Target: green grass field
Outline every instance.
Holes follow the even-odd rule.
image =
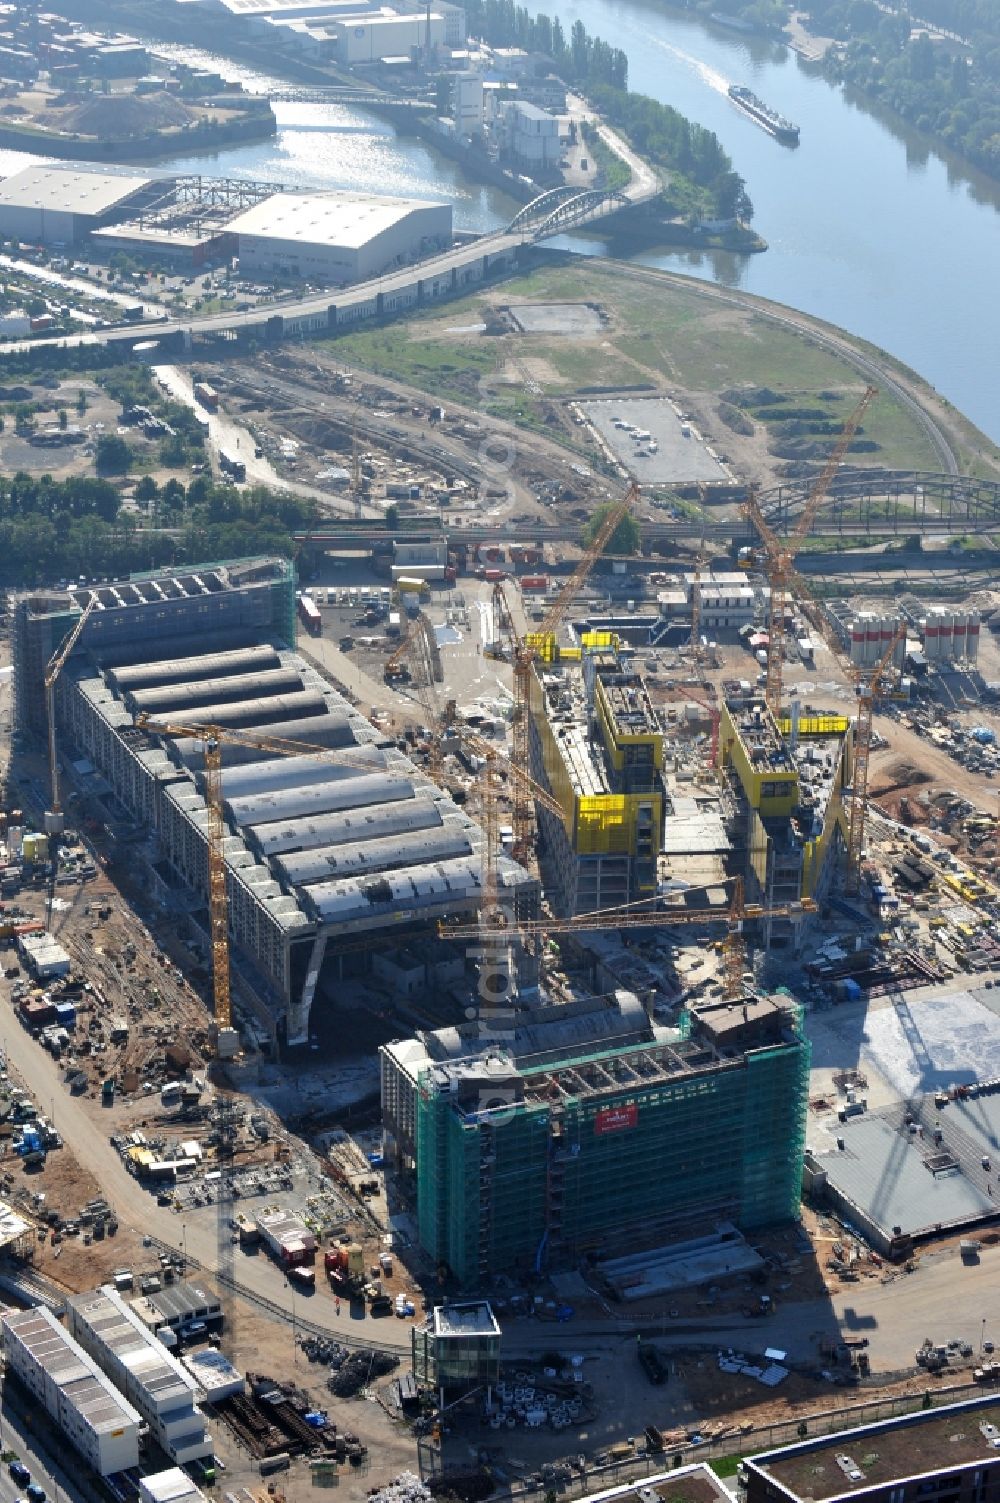
[[[368,369],[397,377],[444,400],[463,403],[536,427],[542,423],[537,400],[523,391],[492,388],[483,400],[483,379],[495,372],[498,356],[516,353],[546,394],[562,399],[583,387],[652,385],[714,398],[729,387],[767,386],[796,406],[810,405],[823,392],[833,415],[847,417],[864,389],[863,377],[842,357],[768,314],[710,302],[697,289],[664,283],[661,290],[623,275],[612,265],[583,261],[541,269],[386,328],[348,334],[334,340],[338,357]],[[546,334],[495,338],[467,328],[484,320],[495,305],[518,301],[599,301],[608,316],[608,325],[589,339]],[[894,468],[937,470],[940,461],[915,416],[893,397],[882,392],[865,417],[864,436],[879,444],[874,452],[851,457],[858,463]]]

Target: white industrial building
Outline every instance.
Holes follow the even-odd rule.
[[[428,48],[432,52],[444,46],[446,41],[446,25],[444,17],[438,12],[432,11],[429,16],[424,12],[401,14],[389,13],[338,22],[330,29],[336,36],[336,58],[344,66],[374,63],[388,57],[407,57],[416,50]]]
[[[128,208],[131,213],[149,191],[154,180],[148,176],[120,173],[107,168],[94,169],[58,164],[45,164],[25,168],[0,182],[0,238],[59,246],[72,246],[93,229]]]
[[[281,23],[300,23],[284,33],[292,46],[309,47],[309,33],[318,37],[327,32],[335,34],[340,26],[364,27],[371,19],[414,19],[416,9],[390,6],[373,0],[312,0],[202,0],[211,9],[226,13],[231,19],[257,35],[281,38]],[[466,38],[465,8],[448,0],[434,0],[431,19],[440,23],[440,29],[432,24],[431,46],[462,47]],[[424,46],[426,39],[426,10],[418,15],[424,29],[413,45]]]
[[[2,1318],[2,1340],[7,1374],[14,1374],[33,1395],[64,1436],[95,1472],[104,1477],[138,1466],[140,1415],[46,1307],[22,1311],[7,1311]]]
[[[139,1503],[206,1503],[205,1495],[179,1466],[141,1478],[139,1484]]]
[[[681,589],[673,585],[658,592],[657,602],[660,615],[667,618],[686,618],[691,612],[696,591],[700,598],[700,623],[702,631],[733,630],[759,621],[763,624],[769,615],[770,589],[759,580],[749,580],[745,572],[704,572],[698,576],[691,572],[680,577]]]
[[[518,161],[531,166],[542,167],[557,163],[561,153],[558,118],[536,105],[516,100],[499,102],[497,109],[497,123],[502,151]]]
[[[452,80],[452,117],[457,135],[465,138],[481,134],[484,123],[484,90],[482,74],[472,71],[457,73]]]
[[[131,1307],[110,1285],[98,1290],[67,1297],[66,1310],[70,1332],[138,1412],[149,1427],[153,1439],[172,1460],[179,1464],[212,1457],[214,1449],[204,1416],[194,1400],[199,1388],[191,1374],[172,1356]]]
[[[228,229],[239,237],[240,269],[244,274],[281,275],[341,284],[365,279],[411,259],[419,258],[449,245],[452,235],[452,210],[448,204],[346,193],[278,193],[250,208],[231,222]]]
[[[48,932],[38,934],[21,934],[16,937],[19,956],[34,977],[41,982],[68,974],[71,967],[71,956]]]

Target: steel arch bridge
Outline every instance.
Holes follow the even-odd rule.
[[[578,196],[580,189],[565,185],[545,191],[520,209],[508,226],[508,233],[518,233],[542,221],[564,200]]]
[[[625,193],[617,190],[587,190],[577,194],[554,207],[533,232],[534,239],[542,239],[548,236],[614,213],[623,208],[631,206],[631,201]]]
[[[812,529],[814,535],[829,536],[862,530],[874,535],[1000,533],[1000,482],[931,472],[855,468],[842,470],[834,479]],[[780,533],[787,531],[804,505],[813,481],[808,478],[763,492],[758,499],[770,524]]]
[[[542,194],[521,209],[508,226],[508,233],[530,232],[533,239],[540,239],[615,212],[632,205],[628,195],[618,190],[582,189],[563,185]]]

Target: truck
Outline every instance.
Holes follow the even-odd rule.
[[[114,1079],[109,1077],[102,1082],[101,1095],[102,1106],[106,1107],[110,1107],[114,1105],[116,1089]]]
[[[243,461],[220,449],[219,454],[219,467],[222,474],[237,482],[244,482],[246,478],[246,467]]]
[[[312,596],[303,592],[298,598],[298,615],[309,634],[315,637],[320,635],[322,626],[321,614]]]
[[[206,382],[196,382],[193,389],[195,398],[201,406],[210,411],[217,411],[219,404],[219,396],[217,391]]]

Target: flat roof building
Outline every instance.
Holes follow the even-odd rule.
[[[140,1503],[205,1503],[205,1494],[197,1487],[188,1474],[179,1467],[175,1467],[141,1478],[139,1484],[139,1495]]]
[[[485,1388],[488,1402],[492,1386],[500,1379],[501,1331],[489,1301],[471,1301],[434,1307],[429,1319],[411,1331],[412,1370],[417,1383],[438,1389],[443,1407],[446,1393]]]
[[[71,245],[124,209],[134,210],[155,185],[162,191],[163,184],[148,176],[115,172],[105,168],[89,170],[83,167],[55,163],[27,167],[0,182],[0,237],[50,245]]]
[[[0,1322],[7,1374],[14,1374],[44,1409],[61,1433],[95,1472],[104,1477],[138,1466],[140,1415],[46,1307],[23,1311],[7,1311]]]
[[[434,931],[439,920],[477,915],[483,892],[483,836],[477,824],[350,704],[312,664],[290,649],[296,637],[294,573],[282,560],[260,559],[135,578],[73,592],[37,592],[17,602],[14,629],[16,724],[39,735],[45,732],[43,667],[93,595],[98,601],[58,682],[56,706],[65,752],[90,763],[115,822],[125,817],[155,834],[156,849],[147,866],[149,880],[162,903],[196,909],[208,895],[208,813],[202,788],[204,742],[196,735],[179,741],[136,726],[137,711],[182,718],[184,725],[217,724],[331,748],[326,755],[279,756],[245,747],[225,747],[223,781],[231,933],[289,1043],[308,1043],[313,1000],[323,1006],[346,976],[364,976],[373,964],[371,952],[356,943],[366,935],[390,952]],[[505,855],[498,865],[503,895],[525,919],[537,916],[539,882]]]
[[[382,1047],[383,1111],[389,1138],[403,1139],[410,1110],[419,1239],[426,1253],[469,1289],[501,1271],[515,1278],[537,1269],[575,1263],[583,1251],[611,1255],[727,1220],[744,1230],[797,1215],[802,1175],[810,1050],[796,1005],[783,996],[743,1003],[724,1004],[682,1014],[677,1027],[663,1028],[648,1020],[636,998],[606,1016],[579,1016],[575,1006],[539,1008],[529,1029],[524,1023],[491,1046],[444,1029],[429,1053],[424,1038]]]
[[[146,1298],[159,1314],[162,1324],[176,1330],[187,1322],[196,1320],[217,1325],[221,1323],[223,1316],[221,1301],[217,1294],[191,1282],[179,1281],[152,1292]]]
[[[98,1290],[66,1298],[67,1317],[72,1335],[127,1398],[150,1428],[154,1440],[171,1459],[180,1464],[213,1456],[212,1440],[204,1416],[194,1400],[199,1386],[190,1373],[173,1357],[132,1308],[111,1286],[104,1286]]]
[[[1000,1398],[986,1396],[847,1430],[756,1455],[740,1463],[739,1492],[745,1503],[845,1503],[850,1498],[872,1503],[992,1503],[1000,1498]]]
[[[257,204],[232,220],[227,229],[238,237],[241,271],[319,280],[340,285],[357,281],[449,245],[452,233],[452,209],[447,204],[346,193],[279,193]]]

